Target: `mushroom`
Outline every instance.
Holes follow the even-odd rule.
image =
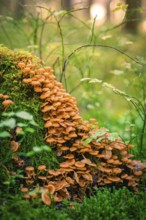
[[[36,193],[31,193],[29,194],[31,199],[32,197],[34,199],[38,197],[38,194]]]
[[[73,159],[69,159],[71,160],[68,160],[64,162],[61,163],[60,166],[61,167],[63,168],[70,167],[70,166],[75,164],[75,160]]]
[[[45,99],[49,97],[50,97],[50,91],[48,90],[47,92],[43,92],[40,97],[40,99]]]
[[[12,104],[13,104],[15,103],[11,100],[4,100],[2,103],[3,107],[4,105],[5,110]]]
[[[27,84],[31,83],[32,81],[32,79],[30,78],[26,78],[21,81]]]
[[[40,82],[38,81],[33,81],[32,80],[31,85],[36,86],[40,86]]]
[[[85,158],[81,160],[81,162],[89,165],[90,166],[96,167],[97,165],[96,164],[91,162],[91,160],[84,157]]]
[[[122,180],[118,177],[114,176],[110,176],[106,178],[110,180],[113,182],[122,182]]]
[[[7,95],[3,95],[3,99],[8,99],[10,97]]]
[[[30,177],[35,177],[34,167],[30,166],[29,166],[25,168],[27,176],[27,177],[32,178]]]
[[[44,187],[47,189],[47,190],[49,194],[54,194],[55,190],[55,186],[51,184],[48,185]]]
[[[18,67],[22,68],[21,69],[25,68],[26,64],[23,62],[19,62],[18,65]]]
[[[122,169],[120,168],[113,168],[112,171],[114,174],[120,174],[122,171]]]
[[[77,168],[81,168],[85,167],[85,163],[81,162],[82,161],[77,161],[76,163],[75,161],[75,165]]]
[[[92,183],[93,182],[93,178],[91,174],[90,173],[86,173],[82,175],[83,178]]]
[[[42,171],[46,170],[46,165],[40,165],[40,167],[39,165],[37,169],[40,171]]]
[[[61,174],[61,172],[53,170],[49,170],[48,173],[51,175],[56,177],[57,176]]]
[[[28,199],[30,199],[30,195],[29,194],[25,194],[23,197],[23,198]]]
[[[136,171],[134,171],[134,175],[137,176],[141,176],[142,175],[142,171],[140,170]]]
[[[34,91],[37,92],[42,92],[42,88],[38,86],[34,86]]]
[[[74,184],[74,180],[70,177],[68,175],[65,179],[69,184],[73,185]]]
[[[41,198],[44,203],[49,206],[51,205],[51,199],[48,192],[44,192],[41,194]]]
[[[102,152],[104,155],[104,159],[108,159],[107,160],[111,158],[112,156],[112,151],[110,150],[105,150]]]
[[[54,201],[57,202],[61,202],[63,200],[62,196],[57,193],[55,193],[54,197]]]
[[[28,192],[29,191],[28,188],[24,187],[22,189],[21,187],[21,192],[24,193]]]
[[[67,154],[67,155],[62,157],[69,159],[73,159],[74,157],[74,155],[72,154]]]
[[[11,151],[13,152],[17,152],[19,148],[20,145],[21,144],[15,141],[11,141],[10,143]]]

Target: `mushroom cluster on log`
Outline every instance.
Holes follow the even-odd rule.
[[[51,67],[39,68],[31,59],[27,60],[18,58],[17,67],[22,71],[22,82],[32,87],[42,101],[41,110],[43,114],[44,128],[46,131],[45,140],[48,144],[56,149],[56,153],[58,157],[62,157],[63,161],[60,164],[58,170],[48,170],[45,164],[40,165],[37,169],[31,166],[25,167],[25,183],[21,189],[21,191],[26,199],[37,198],[40,192],[42,200],[46,205],[50,205],[52,200],[58,202],[62,201],[64,199],[68,199],[77,201],[81,201],[88,191],[89,187],[96,188],[100,186],[111,185],[127,186],[137,192],[138,189],[138,185],[145,167],[141,161],[131,159],[133,156],[128,151],[131,146],[124,143],[120,137],[113,140],[109,138],[110,134],[103,128],[98,128],[98,122],[94,119],[90,119],[88,122],[83,120],[79,112],[76,99],[66,92],[63,87],[62,83],[58,82]],[[17,151],[20,146],[15,141],[11,141],[10,147],[13,152]],[[13,102],[7,98],[2,103],[6,110]],[[35,187],[35,193],[29,193],[31,186],[34,186],[36,182],[40,184]],[[0,94],[0,98],[4,98],[3,94]],[[94,136],[97,138],[90,138]]]

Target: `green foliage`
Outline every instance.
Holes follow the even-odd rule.
[[[105,129],[103,130],[99,130],[94,134],[92,135],[84,141],[84,144],[85,146],[91,142],[92,140],[96,140],[96,142],[97,142],[101,141],[104,137],[104,136],[107,132],[109,130]]]
[[[97,219],[101,220],[105,219],[106,220],[134,220],[136,219],[141,220],[145,220],[146,216],[146,211],[145,207],[146,203],[146,192],[144,191],[136,195],[124,188],[118,189],[120,190],[112,189],[112,190],[104,188],[105,189],[100,189],[96,191],[95,195],[84,199],[83,203],[79,203],[73,202],[73,203],[65,201],[63,204],[58,204],[58,208],[53,205],[50,207],[43,205],[39,199],[32,200],[30,204],[28,201],[23,200],[18,196],[9,197],[7,200],[3,201],[0,210],[2,214],[1,219],[6,220],[10,218],[10,215],[12,220],[16,220],[23,219],[21,220],[34,219],[55,220],[62,220],[66,219],[73,220],[97,220]]]

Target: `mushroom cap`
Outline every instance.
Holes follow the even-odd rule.
[[[53,194],[54,194],[55,190],[55,186],[52,184],[48,184],[45,188],[47,189],[48,193]]]
[[[51,205],[51,199],[48,192],[44,192],[41,194],[41,198],[44,203],[49,206]]]
[[[86,173],[82,175],[83,178],[92,183],[93,182],[93,178],[91,174],[90,173]]]
[[[81,162],[89,165],[90,166],[96,167],[97,166],[94,162],[93,164],[90,159],[85,158],[81,160]]]
[[[8,99],[10,97],[7,95],[3,95],[3,99]]]
[[[23,197],[23,198],[28,199],[30,199],[30,194],[25,194]]]
[[[35,80],[31,82],[31,85],[36,86],[40,86],[40,82],[39,81],[35,81]]]
[[[8,106],[15,103],[11,100],[7,100],[9,99],[5,100],[2,102],[2,104],[4,107],[5,108],[10,107]]]
[[[31,83],[32,81],[32,79],[30,78],[26,78],[22,80],[22,82],[27,83]]]
[[[118,168],[113,168],[112,171],[114,174],[118,174],[122,172],[122,169],[117,167]]]
[[[144,173],[140,170],[138,171],[134,171],[134,175],[136,176],[140,176]]]
[[[48,89],[49,90],[44,92],[40,95],[40,99],[45,99],[49,97],[50,97],[50,90]]]
[[[30,198],[37,198],[38,196],[38,194],[36,193],[30,193],[29,196],[30,194]]]
[[[114,176],[110,176],[106,178],[110,180],[113,182],[121,182],[122,181],[121,178]]]
[[[61,174],[61,172],[56,170],[57,171],[53,170],[49,170],[48,173],[53,176],[57,176]]]
[[[34,86],[34,91],[37,92],[42,92],[42,88],[39,86]]]
[[[112,156],[112,151],[111,150],[107,150],[107,149],[103,151],[104,157],[104,159],[108,159],[107,160],[111,158]]]
[[[11,151],[13,152],[17,152],[19,148],[20,144],[20,143],[15,141],[11,141],[10,143]]]
[[[22,189],[21,187],[21,192],[25,193],[29,191],[28,188],[24,187]]]
[[[54,201],[57,202],[61,202],[63,200],[62,196],[57,193],[55,193],[54,197]]]
[[[58,191],[66,187],[70,186],[67,181],[63,180],[59,181],[56,181],[54,185],[55,187],[55,191]]]
[[[73,159],[74,157],[74,155],[72,154],[67,154],[67,155],[62,157],[69,159]]]
[[[34,167],[32,166],[27,166],[29,167],[25,167],[25,170],[29,172],[30,172],[34,171]]]
[[[75,164],[75,160],[74,159],[70,159],[66,161],[61,163],[60,166],[60,167],[65,168],[69,167]]]
[[[37,166],[39,167],[37,168],[39,171],[46,170],[46,165],[39,165],[41,166]]]
[[[52,143],[56,142],[56,140],[54,138],[50,137],[46,137],[46,142],[51,144]]]
[[[68,183],[72,185],[73,183],[74,185],[74,180],[70,177],[68,175],[65,179]]]
[[[75,165],[77,168],[81,168],[85,167],[85,163],[81,162],[82,161],[77,161],[76,163],[75,161]]]
[[[26,64],[24,62],[20,62],[16,65],[18,65],[18,67],[23,68],[25,68]]]
[[[39,174],[38,179],[43,181],[47,180],[47,177],[45,176],[40,176]]]

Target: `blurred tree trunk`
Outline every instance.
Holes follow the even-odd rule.
[[[106,0],[106,10],[107,14],[106,12],[106,18],[109,23],[110,20],[110,15],[111,17],[110,10],[110,2],[111,4],[110,0]]]
[[[71,10],[71,0],[61,0],[61,5],[63,9],[68,11]]]
[[[3,15],[10,15],[11,13],[11,5],[9,1],[4,0],[0,0],[0,14]]]
[[[88,0],[88,1],[87,5],[88,3],[87,8],[87,18],[90,19],[90,10],[91,6],[94,2],[94,0]]]
[[[139,23],[141,16],[140,10],[141,4],[142,1],[140,0],[126,0],[126,4],[128,4],[128,6],[126,14],[126,19],[127,21],[125,25],[125,29],[130,32],[135,33],[137,32],[138,23]]]
[[[19,19],[23,17],[24,15],[25,10],[24,6],[25,4],[25,0],[17,0],[16,3],[15,13],[15,17]]]

